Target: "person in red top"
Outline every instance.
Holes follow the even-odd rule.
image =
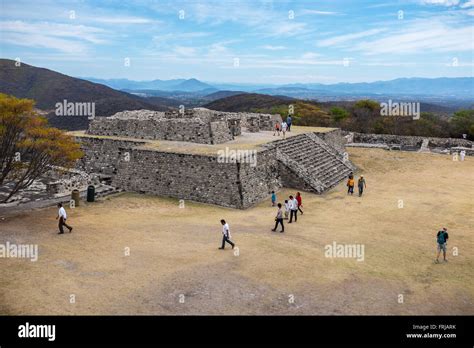
[[[302,198],[300,192],[297,192],[296,195],[296,199],[298,203],[298,209],[301,213],[302,215],[303,213],[302,209],[301,211],[302,203]]]

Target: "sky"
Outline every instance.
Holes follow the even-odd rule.
[[[368,82],[406,77],[474,77],[474,0],[405,0],[393,1],[339,0],[327,1],[305,0],[294,1],[278,0],[172,0],[110,0],[96,1],[0,0],[0,54],[1,58],[18,59],[25,63],[54,70],[74,77],[123,78],[138,80],[193,78],[209,82],[284,84],[293,83],[311,83]]]

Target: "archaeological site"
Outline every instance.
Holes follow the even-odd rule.
[[[247,208],[267,197],[272,190],[277,190],[281,187],[292,187],[311,192],[322,193],[334,186],[356,169],[344,155],[344,138],[339,129],[311,129],[288,132],[286,139],[274,136],[273,131],[276,121],[281,121],[280,115],[218,112],[202,108],[197,108],[182,112],[154,112],[145,110],[120,112],[110,117],[98,117],[92,121],[87,131],[74,133],[85,154],[78,166],[87,173],[97,175],[117,189],[197,201],[237,208]]]

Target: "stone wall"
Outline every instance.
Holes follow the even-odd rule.
[[[259,117],[255,116],[249,116],[251,117],[247,117],[247,131],[250,132],[254,133],[255,132],[259,132],[260,130],[260,122]]]
[[[80,191],[85,190],[89,184],[98,183],[92,176],[88,174],[83,171],[73,169],[59,168],[54,168],[53,170],[49,171],[48,176],[52,181],[48,182],[46,185],[46,190],[48,194],[53,195],[69,194],[72,190],[76,189]]]
[[[277,191],[282,185],[282,181],[278,169],[278,162],[275,155],[276,149],[270,149],[256,152],[256,165],[254,166],[248,163],[239,163],[239,171],[243,204],[243,207],[246,208],[265,199],[269,199],[271,191]]]
[[[215,122],[210,122],[210,126],[211,144],[218,144],[227,142],[233,140],[234,138],[233,134],[232,134],[227,122],[225,121],[213,121]]]
[[[346,140],[342,133],[341,129],[336,129],[326,132],[314,132],[317,136],[323,140],[328,144],[331,146],[341,154],[345,152],[345,148]]]
[[[90,124],[87,133],[93,135],[101,135],[127,137],[139,139],[152,139],[176,141],[183,141],[208,144],[217,144],[219,139],[227,139],[229,131],[227,124],[222,120],[222,125],[214,126],[216,129],[215,138],[212,137],[209,122],[204,122],[198,118],[191,118],[149,119],[145,120],[135,119],[128,119],[128,120],[113,118],[106,118],[96,117]]]
[[[129,162],[120,162],[118,174],[113,180],[113,185],[129,191],[148,193],[180,199],[197,201],[236,208],[243,208],[242,202],[238,187],[238,168],[236,163],[217,163],[217,158],[203,155],[182,154],[135,148],[131,150],[131,158]]]
[[[268,198],[272,190],[276,191],[284,185],[298,189],[312,191],[311,187],[300,176],[323,175],[319,168],[312,168],[317,172],[292,173],[288,166],[282,166],[276,152],[286,148],[287,142],[301,141],[296,148],[299,154],[311,156],[317,147],[320,155],[309,163],[325,163],[325,169],[330,162],[334,164],[331,168],[342,163],[336,159],[336,150],[326,151],[322,147],[331,147],[320,139],[316,142],[310,135],[302,134],[285,140],[280,139],[258,149],[256,153],[256,161],[239,156],[237,161],[232,162],[228,156],[223,162],[215,155],[166,152],[144,147],[145,141],[86,136],[77,138],[85,154],[84,158],[78,163],[78,167],[90,173],[104,174],[110,178],[112,186],[121,190],[140,192],[172,197],[179,199],[190,200],[241,209],[246,208]],[[336,142],[337,132],[335,132],[332,141]],[[338,176],[334,174],[334,182],[338,182]]]
[[[81,148],[84,153],[83,157],[77,164],[78,168],[90,173],[94,173],[110,175],[115,175],[118,169],[117,168],[120,161],[125,161],[129,158],[131,148],[146,144],[145,141],[118,140],[90,137],[76,137],[75,140],[81,144]]]
[[[404,149],[410,150],[411,149],[415,150],[420,149],[424,139],[429,139],[428,148],[443,148],[448,149],[457,146],[467,147],[471,148],[473,146],[473,142],[465,139],[455,138],[439,138],[433,137],[411,136],[406,136],[382,134],[359,133],[353,132],[353,142],[356,143],[382,144],[393,145],[401,145],[403,150]]]
[[[166,112],[157,112],[148,110],[128,111],[121,112],[109,117],[97,117],[90,122],[87,133],[93,135],[100,135],[126,137],[140,139],[182,141],[206,144],[217,144],[233,140],[234,136],[241,135],[241,127],[247,127],[249,132],[257,132],[261,130],[273,131],[276,122],[281,120],[280,115],[249,113],[238,113],[222,112],[201,108],[187,109],[183,112],[174,111]]]
[[[162,152],[155,150],[142,148],[143,142],[90,137],[77,137],[85,154],[77,166],[90,172],[110,175],[112,179],[111,185],[127,191],[143,192],[180,199],[191,200],[242,209],[250,206],[268,197],[270,192],[282,186],[278,175],[275,155],[267,151],[257,153],[257,163],[254,167],[249,163],[219,163],[216,156]]]

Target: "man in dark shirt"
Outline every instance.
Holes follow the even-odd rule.
[[[448,233],[446,228],[441,229],[443,230],[438,231],[437,236],[437,240],[438,252],[437,257],[435,262],[439,264],[439,257],[442,250],[443,254],[444,262],[447,262],[446,255],[446,251],[447,241],[449,237]]]

